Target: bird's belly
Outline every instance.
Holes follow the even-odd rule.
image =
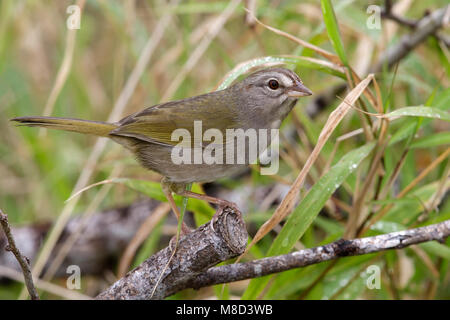
[[[239,173],[243,171],[247,168],[248,163],[240,164],[236,164],[216,163],[208,164],[203,161],[200,163],[192,163],[195,160],[191,157],[192,162],[190,163],[181,163],[177,164],[172,155],[172,147],[153,144],[149,144],[144,146],[140,146],[136,153],[138,161],[145,167],[151,170],[155,171],[168,178],[168,181],[180,183],[203,182],[210,182],[224,177],[228,177]]]

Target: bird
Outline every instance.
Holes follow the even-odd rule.
[[[161,183],[162,189],[175,215],[180,219],[180,212],[174,201],[173,193],[190,198],[196,198],[223,207],[227,206],[237,208],[235,204],[229,201],[204,194],[195,193],[185,188],[188,184],[196,182],[200,183],[211,182],[223,177],[229,177],[245,169],[249,163],[249,146],[243,148],[246,157],[244,163],[218,161],[211,163],[174,163],[174,151],[198,150],[203,151],[209,147],[203,136],[196,137],[196,125],[200,124],[205,133],[210,129],[215,129],[217,134],[226,136],[227,130],[262,130],[279,129],[282,122],[297,103],[298,99],[312,94],[296,73],[286,68],[272,67],[257,71],[224,89],[188,98],[154,105],[129,115],[117,122],[112,123],[71,118],[32,116],[17,117],[10,120],[20,125],[69,131],[109,138],[132,152],[143,167],[159,173],[162,177]],[[174,139],[173,134],[178,129],[194,138],[180,143],[180,139]],[[211,142],[216,152],[224,149],[231,142],[226,140]],[[183,224],[183,231],[189,233],[189,229]]]

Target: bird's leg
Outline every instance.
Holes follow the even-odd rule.
[[[178,221],[179,221],[181,215],[172,195],[172,192],[171,183],[165,180],[167,179],[163,178],[161,182],[162,189],[172,209],[172,210],[175,214]],[[182,221],[181,233],[183,234],[187,234],[191,232],[190,228],[183,222]]]
[[[218,205],[220,208],[231,207],[235,213],[241,215],[240,211],[235,203],[222,199],[206,195],[193,192],[185,189],[185,184],[169,182],[164,177],[161,183],[162,187],[165,194],[175,213],[179,219],[180,214],[178,209],[175,204],[174,200],[172,196],[172,192],[180,196],[202,200],[211,203]],[[211,225],[214,231],[214,225],[217,220],[219,216],[218,213],[223,211],[219,210],[212,216]],[[187,226],[185,227],[189,230]]]
[[[187,197],[189,198],[193,198],[209,202],[217,205],[221,208],[229,207],[233,209],[236,214],[241,215],[240,211],[235,203],[222,199],[210,196],[189,191],[183,188],[183,189],[178,190],[174,191],[176,193],[181,196]],[[221,211],[222,210],[218,210],[213,216],[210,224],[213,230],[214,230],[214,225],[218,218]]]
[[[227,206],[232,208],[237,209],[237,205],[235,203],[222,199],[210,196],[203,194],[201,194],[186,190],[183,190],[179,192],[176,192],[178,195],[190,198],[193,198],[201,200],[218,205],[220,207],[227,207]]]

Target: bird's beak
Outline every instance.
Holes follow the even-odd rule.
[[[296,85],[293,86],[288,89],[287,94],[289,97],[293,97],[295,98],[312,95],[312,91],[302,84],[303,83],[297,82]]]

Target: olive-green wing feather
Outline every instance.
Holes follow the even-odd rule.
[[[150,142],[155,143],[172,146],[179,144],[179,140],[172,139],[173,132],[177,129],[185,129],[189,132],[191,139],[191,146],[194,141],[194,121],[201,121],[201,135],[207,130],[212,128],[219,129],[225,137],[225,130],[229,128],[240,128],[241,124],[237,117],[235,101],[225,93],[226,91],[215,92],[182,100],[170,102],[153,106],[131,115],[121,120],[118,127],[109,134],[115,135],[131,137]],[[195,143],[200,143],[204,145],[202,141],[195,141]],[[202,138],[197,135],[197,138]]]

